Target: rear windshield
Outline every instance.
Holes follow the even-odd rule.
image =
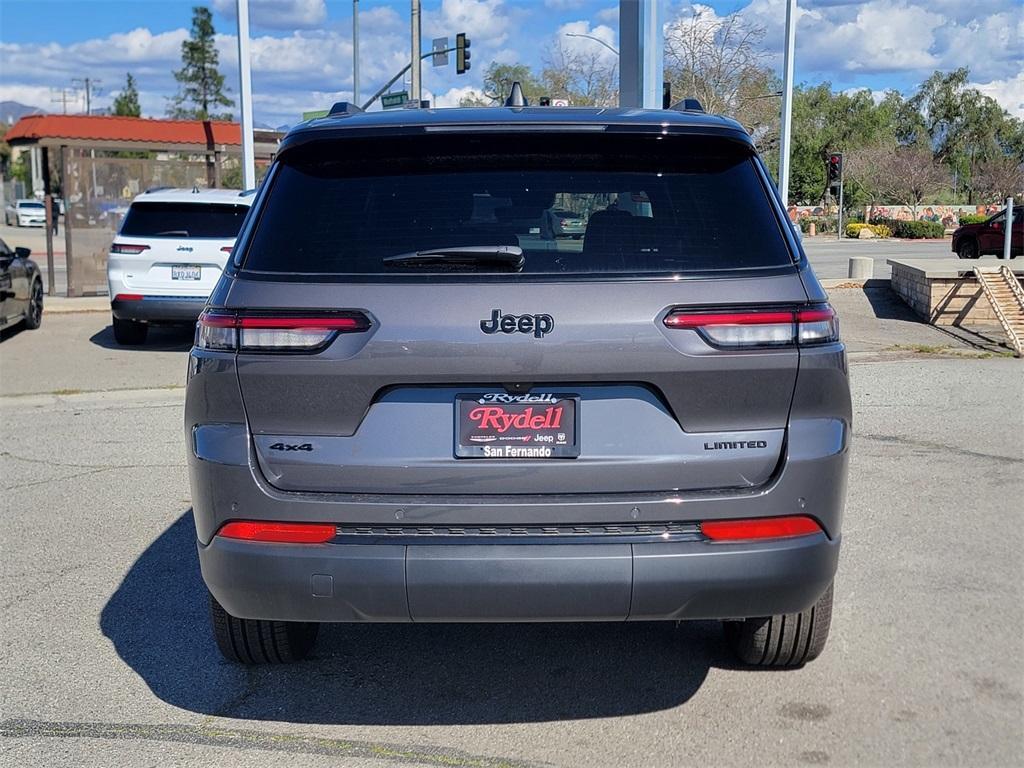
[[[525,258],[517,274],[573,276],[648,275],[783,267],[794,263],[749,148],[721,138],[678,136],[527,134],[518,135],[452,135],[313,143],[290,152],[280,166],[241,265],[247,271],[304,275],[393,275],[459,271],[509,273],[511,268],[486,261],[473,265],[387,259],[430,249],[520,247]],[[583,227],[567,233],[563,222],[570,218]]]
[[[136,202],[131,205],[120,230],[121,235],[136,237],[178,237],[234,239],[237,235],[249,207],[242,205],[163,202]]]
[[[38,209],[43,209],[44,207],[43,203],[39,202],[22,202],[17,204],[17,208]]]

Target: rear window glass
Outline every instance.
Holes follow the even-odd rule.
[[[243,205],[160,202],[138,202],[131,205],[126,215],[120,231],[122,235],[136,237],[176,237],[235,239],[249,207]]]
[[[24,202],[16,204],[18,208],[33,209],[44,209],[43,203],[37,202]]]
[[[432,249],[518,246],[525,257],[519,274],[585,276],[665,274],[782,267],[794,263],[749,148],[721,138],[674,136],[528,134],[512,137],[496,135],[433,136],[315,143],[293,150],[279,167],[241,266],[249,271],[317,275],[395,275],[431,272],[510,272],[492,261],[469,265],[411,262],[387,258]]]

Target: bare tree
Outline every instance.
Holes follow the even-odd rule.
[[[888,195],[911,208],[913,216],[917,218],[917,209],[924,199],[941,190],[949,181],[946,169],[934,160],[932,153],[927,147],[905,146],[895,150],[890,163],[889,172]]]
[[[1011,196],[1018,200],[1024,197],[1024,167],[1017,158],[1007,155],[1002,155],[978,162],[973,166],[971,175],[974,189],[982,202],[1001,202]]]
[[[559,37],[545,52],[541,81],[545,90],[545,95],[558,99],[568,99],[574,106],[616,106],[618,102],[617,66],[609,61],[601,49],[589,53],[566,47]]]
[[[874,206],[885,201],[890,193],[892,185],[892,169],[896,152],[895,147],[889,144],[880,144],[876,145],[848,150],[844,153],[844,174],[852,182],[856,184],[867,203],[866,220],[871,221]]]
[[[689,12],[682,12],[667,25],[665,33],[665,75],[672,85],[672,93],[680,97],[697,97],[707,111],[733,116],[749,131],[762,152],[770,149],[777,144],[779,125],[778,79],[767,63],[767,53],[761,46],[766,29],[748,23],[737,12],[720,18],[709,7]]]

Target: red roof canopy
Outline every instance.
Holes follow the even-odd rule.
[[[172,120],[113,116],[55,115],[30,115],[21,118],[3,137],[8,142],[27,142],[60,139],[96,142],[98,147],[104,142],[136,142],[149,145],[241,145],[240,125],[234,122],[218,121]]]

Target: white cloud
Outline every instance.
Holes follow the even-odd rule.
[[[544,4],[547,8],[558,11],[573,10],[580,8],[584,4],[584,0],[544,0]]]
[[[250,0],[250,21],[251,25],[275,29],[305,29],[316,28],[327,19],[327,10],[325,0]],[[215,11],[233,19],[236,13],[236,0],[213,0],[212,4]]]
[[[453,87],[442,93],[434,94],[434,100],[433,105],[437,107],[457,107],[463,98],[481,95],[479,90],[471,86],[466,86],[462,87]]]
[[[996,80],[986,83],[972,83],[971,85],[997,101],[1012,115],[1024,121],[1024,71],[1020,71],[1016,76],[1000,80]]]
[[[617,25],[619,20],[619,7],[616,5],[598,11],[595,15],[596,19],[607,24]]]

